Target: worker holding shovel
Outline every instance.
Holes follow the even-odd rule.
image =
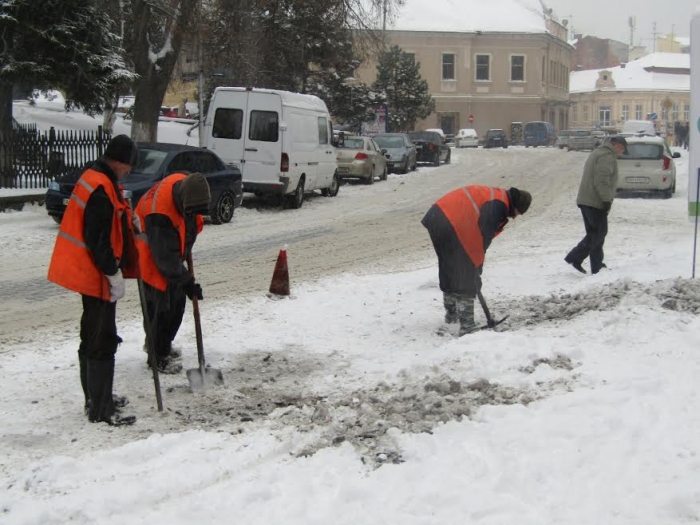
[[[438,259],[440,288],[443,293],[443,302],[446,313],[445,323],[460,323],[459,336],[479,330],[474,320],[474,299],[478,294],[481,304],[485,306],[481,292],[481,275],[486,252],[495,236],[502,232],[509,219],[525,213],[531,204],[531,193],[515,188],[506,189],[474,185],[469,185],[450,192],[437,201],[428,211],[422,220],[422,224],[428,229]],[[495,325],[486,307],[489,328]]]
[[[181,372],[180,354],[173,351],[172,344],[182,322],[187,298],[203,300],[202,289],[184,264],[190,254],[197,237],[203,228],[203,214],[209,213],[210,189],[206,178],[200,173],[189,174],[177,173],[165,178],[140,199],[136,209],[140,232],[136,237],[145,298],[144,321],[147,345],[152,345],[160,373],[173,374]]]

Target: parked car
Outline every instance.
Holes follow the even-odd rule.
[[[431,129],[426,129],[425,131],[438,133],[445,141],[447,138],[446,134],[444,132],[441,128],[429,128]]]
[[[676,189],[676,167],[673,159],[680,158],[680,153],[671,151],[668,146],[661,137],[653,136],[626,136],[627,146],[627,154],[620,155],[618,159],[619,176],[617,190],[619,192],[661,193],[665,198],[671,198]]]
[[[593,131],[592,129],[592,135],[596,138],[597,142],[597,146],[596,147],[601,145],[606,137],[609,136],[607,135],[609,134],[602,130],[598,130],[594,129]]]
[[[439,166],[442,163],[449,164],[451,161],[451,150],[449,146],[441,135],[434,131],[412,131],[407,134],[416,147],[417,155],[417,162],[431,163],[435,166]]]
[[[621,132],[621,134],[628,135],[640,135],[657,136],[657,132],[653,121],[647,120],[628,120],[623,125]]]
[[[386,181],[388,172],[386,155],[386,150],[381,149],[370,137],[349,135],[345,137],[337,149],[337,172],[340,179],[361,179],[367,184],[373,184],[376,176]]]
[[[469,128],[459,130],[456,136],[456,147],[459,148],[465,147],[478,148],[479,144],[479,140],[478,135],[475,129]]]
[[[600,139],[594,135],[592,131],[588,129],[572,129],[570,133],[568,141],[568,150],[571,151],[592,150],[600,145]]]
[[[380,149],[386,150],[387,167],[389,171],[397,171],[404,174],[411,170],[415,170],[417,162],[416,155],[416,148],[407,134],[401,133],[387,133],[374,136],[373,139]]]
[[[483,148],[492,148],[497,147],[508,148],[508,142],[506,134],[503,129],[489,129],[484,137]]]
[[[556,143],[557,135],[551,123],[543,121],[532,121],[526,123],[524,127],[524,142],[526,147],[552,146]]]
[[[569,130],[565,130],[558,132],[556,145],[559,149],[563,149],[568,147],[569,136],[570,136],[571,131]]]
[[[211,196],[209,215],[214,224],[227,223],[231,221],[236,207],[240,206],[243,196],[241,172],[237,169],[225,166],[222,160],[212,152],[205,149],[178,144],[156,143],[138,143],[139,151],[139,161],[130,174],[122,183],[124,195],[131,203],[132,208],[135,208],[140,198],[155,184],[170,174],[178,172],[200,172],[204,174],[210,186]],[[57,179],[51,183],[47,192],[45,203],[48,213],[59,224],[76,182],[86,167]]]

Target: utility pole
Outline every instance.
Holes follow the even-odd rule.
[[[634,34],[636,27],[636,17],[632,16],[630,16],[628,21],[630,30],[630,45],[629,43],[630,51],[634,46]]]

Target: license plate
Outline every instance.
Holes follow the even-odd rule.
[[[67,207],[69,200],[69,198],[64,198],[63,201],[63,205],[66,205]]]
[[[344,167],[339,167],[338,169],[338,173],[348,173],[349,171],[349,169]]]
[[[649,182],[649,178],[647,177],[627,177],[625,181],[629,183],[644,184],[648,184]]]

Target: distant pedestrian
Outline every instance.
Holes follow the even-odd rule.
[[[117,333],[116,320],[116,302],[125,295],[124,277],[138,277],[138,265],[131,210],[122,195],[119,183],[125,179],[138,159],[138,148],[127,135],[118,135],[109,142],[102,158],[85,170],[76,184],[63,216],[49,268],[47,279],[63,287],[81,294],[83,310],[80,326],[80,345],[78,351],[81,382],[85,400],[85,412],[90,422],[105,422],[111,425],[126,425],[134,423],[136,417],[119,415],[113,395],[113,385],[116,350],[122,340]],[[118,404],[126,404],[126,399],[120,398]]]
[[[182,369],[178,353],[171,347],[183,319],[187,297],[203,299],[201,287],[190,274],[184,264],[204,224],[202,215],[209,213],[210,189],[206,178],[200,173],[189,174],[177,173],[165,178],[140,199],[136,212],[141,232],[137,236],[141,274],[144,285],[148,319],[143,319],[147,342],[153,345],[159,371],[172,374],[179,373]]]
[[[440,288],[443,293],[443,302],[446,313],[445,323],[460,323],[459,336],[476,331],[477,327],[474,320],[474,300],[481,288],[481,277],[486,251],[495,237],[500,234],[510,219],[525,213],[530,206],[532,197],[529,192],[513,188],[508,189],[471,185],[454,190],[441,198],[428,210],[421,223],[427,228],[438,258]]]
[[[586,233],[583,239],[566,255],[565,260],[581,273],[587,273],[582,264],[586,258],[590,258],[591,273],[596,274],[605,267],[603,246],[608,230],[608,217],[615,195],[618,182],[618,171],[617,156],[627,152],[627,142],[623,137],[613,136],[609,141],[592,151],[586,160],[576,202],[581,211]]]
[[[689,150],[689,144],[690,130],[689,123],[686,122],[683,127],[683,146],[685,150]]]

